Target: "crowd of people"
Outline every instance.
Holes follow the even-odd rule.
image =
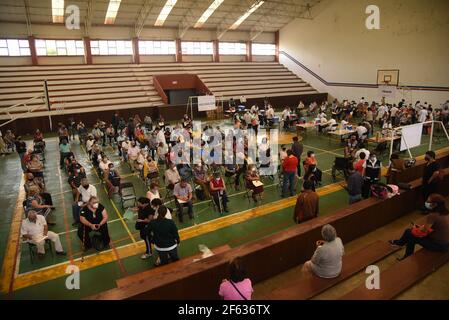
[[[149,186],[145,197],[140,197],[134,210],[137,215],[135,227],[147,248],[140,258],[147,259],[153,255],[153,248],[159,253],[155,265],[162,265],[179,259],[177,250],[180,240],[177,227],[172,218],[172,212],[182,224],[185,210],[190,220],[194,219],[194,201],[210,200],[219,214],[229,213],[228,187],[239,191],[243,184],[247,197],[257,204],[261,201],[264,191],[262,170],[273,163],[269,136],[258,136],[255,161],[250,155],[251,143],[246,130],[253,130],[257,137],[261,126],[269,129],[273,127],[276,117],[272,105],[266,100],[262,109],[255,105],[243,113],[234,111],[232,132],[243,131],[242,137],[234,134],[230,142],[231,149],[224,147],[227,137],[223,128],[207,125],[201,132],[198,146],[191,142],[196,138],[192,120],[187,114],[172,127],[161,117],[154,121],[147,115],[142,122],[138,114],[126,121],[115,112],[109,123],[98,119],[89,131],[83,122],[76,123],[71,117],[68,125],[59,124],[58,133],[61,172],[65,173],[73,195],[72,213],[78,236],[85,250],[100,246],[102,250],[109,248],[111,240],[108,229],[108,212],[99,201],[96,187],[88,181],[85,169],[77,159],[70,145],[77,135],[80,143],[85,149],[92,164],[105,184],[109,199],[121,191],[122,177],[104,150],[106,146],[113,147],[120,159]],[[381,181],[382,164],[375,150],[366,150],[367,140],[374,132],[376,125],[382,133],[402,125],[433,120],[442,121],[446,127],[449,119],[448,101],[439,110],[426,103],[405,104],[404,99],[397,104],[369,103],[362,98],[358,103],[348,101],[318,104],[312,102],[308,108],[301,102],[293,112],[288,106],[280,114],[280,128],[288,131],[295,121],[306,122],[308,117],[314,119],[318,132],[333,131],[340,127],[345,128],[356,119],[355,130],[344,139],[345,178],[350,205],[371,195],[371,186]],[[39,256],[45,255],[45,241],[52,241],[58,254],[65,255],[58,235],[47,228],[55,223],[52,195],[47,191],[45,181],[45,142],[42,132],[36,131],[33,138],[33,148],[27,148],[25,141],[8,130],[5,135],[0,135],[0,147],[3,155],[15,150],[19,156],[22,169],[26,177],[25,185],[26,197],[24,204],[26,218],[22,224],[22,235],[25,240],[37,246]],[[282,196],[297,196],[293,217],[296,224],[318,217],[319,212],[319,197],[316,190],[322,181],[322,174],[314,150],[309,150],[303,158],[304,147],[299,136],[294,136],[290,146],[280,145],[278,169],[266,175],[271,178],[277,172]],[[449,222],[444,200],[437,192],[436,186],[439,175],[439,169],[434,151],[426,152],[426,165],[423,178],[423,197],[427,199],[424,210],[431,213],[426,224],[417,228],[423,232],[435,229],[440,230],[426,238],[416,237],[412,231],[416,226],[406,230],[400,239],[391,241],[392,245],[407,246],[405,257],[413,253],[414,245],[418,243],[431,250],[447,250]],[[317,249],[311,260],[304,264],[304,271],[325,278],[337,277],[342,267],[343,245],[332,226],[326,224],[322,230],[323,240],[317,241]],[[252,283],[246,276],[240,260],[236,259],[230,264],[230,278],[222,283],[219,294],[226,299],[251,299]],[[386,182],[396,184],[395,175],[407,167],[397,152],[392,154]],[[201,159],[192,165],[196,151]],[[173,200],[176,211],[166,206]],[[301,180],[300,190],[297,194],[297,186]],[[260,163],[266,157],[268,162]],[[159,189],[165,189],[165,196]]]

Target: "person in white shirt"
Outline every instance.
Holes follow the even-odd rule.
[[[341,123],[341,129],[346,129],[346,125],[347,126],[349,122],[345,120],[342,120]]]
[[[150,185],[149,189],[146,195],[147,198],[151,201],[154,199],[159,198],[159,199],[161,198],[158,187],[158,184],[154,182],[153,181]]]
[[[290,114],[291,112],[289,107],[286,107],[283,111],[281,115],[281,123],[280,128],[288,129],[289,125],[290,125],[289,121],[291,114]]]
[[[154,211],[155,211],[154,218],[152,219],[157,219],[158,215],[158,209],[162,207],[166,207],[163,204],[162,200],[158,198],[156,198],[151,201],[151,206]],[[166,214],[164,218],[172,220],[172,213],[170,209],[168,207],[167,210]]]
[[[359,123],[357,127],[356,126],[356,131],[359,139],[362,140],[366,139],[367,138],[367,134],[368,132],[367,128],[360,123]]]
[[[355,162],[360,160],[360,155],[362,152],[366,155],[365,159],[368,159],[370,154],[370,151],[369,151],[363,147],[362,147],[358,150],[357,150],[354,156]]]
[[[159,145],[159,143],[163,143],[164,145],[167,144],[165,136],[164,131],[160,129],[156,129],[157,132],[156,139],[157,144]]]
[[[22,221],[21,230],[21,234],[24,240],[33,244],[37,246],[38,257],[42,257],[45,253],[45,240],[48,239],[54,243],[56,254],[60,255],[64,255],[66,254],[63,249],[60,240],[59,235],[51,231],[48,231],[48,226],[45,219],[42,215],[38,215],[34,210],[30,210],[26,219]]]
[[[267,110],[266,112],[266,116],[268,123],[269,126],[271,127],[273,124],[273,119],[275,115],[274,108],[270,105],[269,105]]]
[[[257,105],[253,105],[250,110],[250,112],[254,114],[254,113],[258,113],[259,109]]]
[[[165,183],[167,184],[167,188],[171,190],[173,190],[175,184],[177,184],[181,179],[181,178],[178,171],[176,166],[174,163],[170,163],[169,170],[168,168],[165,172]]]
[[[390,115],[392,124],[395,125],[396,123],[396,117],[399,110],[399,108],[394,105],[393,106],[390,110]]]
[[[130,144],[129,139],[127,136],[124,141],[123,141],[121,146],[122,150],[122,161],[124,162],[128,162],[128,151],[130,147]]]
[[[81,179],[81,184],[78,189],[78,193],[76,198],[76,202],[83,202],[83,205],[87,203],[91,197],[97,197],[97,191],[96,187],[90,184],[86,178]]]
[[[246,97],[242,95],[241,97],[240,95],[240,99],[239,99],[241,104],[245,105],[247,100],[246,101]]]
[[[100,168],[102,173],[108,169],[109,165],[111,162],[105,155],[101,160],[101,162],[99,162],[99,168]]]
[[[426,121],[428,113],[426,108],[424,107],[419,111],[418,116],[418,122],[420,122],[421,123]]]
[[[324,131],[335,131],[337,127],[337,122],[334,116],[326,123],[326,128],[324,128]]]
[[[94,136],[89,135],[87,140],[86,143],[86,150],[89,155],[91,154],[92,147],[95,141],[93,137]]]

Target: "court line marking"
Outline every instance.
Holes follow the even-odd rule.
[[[296,201],[297,195],[283,199],[230,215],[222,217],[179,230],[180,236],[183,241],[204,234],[255,218],[277,212],[283,209],[293,206]],[[16,278],[14,289],[15,290],[58,278],[66,275],[65,272],[65,266],[69,263],[65,262],[64,262],[39,269],[21,274]],[[82,263],[80,257],[74,260],[75,264],[82,270],[93,268],[117,260],[111,249],[105,251],[85,256]],[[124,258],[140,254],[144,249],[144,242],[141,240],[136,243],[128,244],[117,248],[117,252]],[[334,192],[342,190],[340,183],[330,184],[317,190],[321,196]]]

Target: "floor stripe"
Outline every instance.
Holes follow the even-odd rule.
[[[185,240],[221,229],[234,224],[246,221],[250,219],[271,214],[280,210],[293,206],[296,201],[296,196],[284,199],[241,212],[222,217],[190,227],[180,230],[179,232],[181,240]],[[37,270],[21,274],[16,279],[14,285],[14,290],[26,287],[58,278],[66,275],[65,269],[68,264],[67,261],[59,264],[50,266]],[[73,263],[83,270],[93,268],[104,264],[116,261],[117,257],[111,249],[103,252],[89,255],[84,257],[84,261],[81,263],[81,258],[75,259]],[[116,248],[118,254],[120,255],[121,259],[140,254],[146,249],[143,240],[138,242],[129,244]],[[317,193],[322,196],[342,189],[341,185],[337,183],[319,188]]]
[[[16,201],[16,205],[12,219],[8,240],[6,247],[0,278],[0,292],[5,293],[12,292],[14,287],[15,275],[15,271],[18,266],[18,261],[17,261],[20,245],[20,230],[22,221],[23,209],[22,203],[25,199],[25,191],[22,186],[25,182],[23,173],[20,182],[18,196]]]
[[[69,232],[68,231],[70,230],[67,211],[65,200],[65,198],[62,192],[63,188],[62,181],[62,174],[61,170],[59,166],[57,166],[58,170],[59,182],[60,185],[61,195],[63,210],[64,215],[63,216],[64,223],[64,227],[66,231],[66,235],[67,251],[69,258],[70,264],[73,264],[73,253],[72,244]]]

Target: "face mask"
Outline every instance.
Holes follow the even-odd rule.
[[[425,202],[425,205],[426,209],[431,210],[433,209],[432,205],[433,204],[429,202]]]
[[[94,203],[93,205],[92,203],[92,207],[95,209],[96,209],[100,206],[99,205],[98,203]]]
[[[33,178],[28,178],[28,181],[33,181],[35,179]]]
[[[312,154],[311,157],[314,158],[315,158],[315,154]]]
[[[89,185],[85,186],[83,184],[83,188],[85,188],[87,190],[89,187]]]

